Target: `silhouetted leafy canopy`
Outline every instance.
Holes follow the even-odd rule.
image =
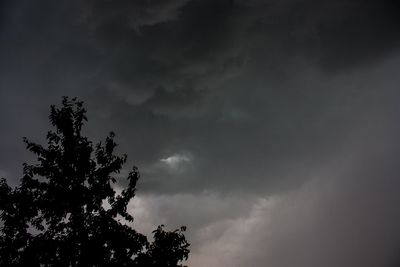
[[[63,97],[61,108],[52,106],[49,118],[54,130],[47,133],[47,147],[24,139],[27,149],[37,155],[37,164],[23,164],[23,175],[20,185],[14,189],[9,186],[4,178],[0,180],[0,266],[138,266],[183,266],[179,264],[189,256],[189,246],[183,234],[185,227],[171,232],[165,230],[163,225],[154,230],[154,240],[151,244],[144,235],[134,230],[129,224],[134,219],[127,209],[128,202],[135,196],[136,184],[140,176],[137,168],[133,167],[127,176],[127,186],[118,194],[115,189],[116,178],[127,159],[126,155],[118,156],[113,153],[117,145],[114,141],[114,133],[110,133],[104,142],[94,144],[81,134],[82,127],[87,120],[83,102]]]

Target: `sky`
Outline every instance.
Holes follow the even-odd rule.
[[[120,151],[129,155],[125,172],[133,165],[137,165],[142,175],[138,185],[138,196],[128,205],[135,218],[134,227],[146,234],[163,222],[170,229],[183,225],[189,227],[186,235],[191,245],[188,265],[194,267],[242,267],[246,266],[295,267],[400,267],[400,122],[400,93],[398,89],[400,60],[400,4],[393,0],[359,0],[345,1],[323,0],[77,0],[2,0],[0,4],[0,175],[16,186],[22,172],[22,162],[32,160],[22,142],[23,135],[40,144],[50,128],[48,117],[50,104],[59,104],[62,96],[75,96],[84,101],[88,111],[85,133],[95,140],[102,140],[111,131],[115,132]]]

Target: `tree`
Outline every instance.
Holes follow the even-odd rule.
[[[137,232],[125,222],[132,222],[133,218],[127,210],[128,203],[135,195],[136,184],[140,175],[135,166],[127,177],[127,185],[119,195],[113,188],[117,181],[116,177],[127,159],[126,155],[118,156],[113,153],[117,145],[114,141],[114,133],[110,133],[104,141],[95,145],[80,133],[87,118],[82,102],[64,97],[60,109],[52,105],[49,119],[55,130],[47,132],[47,147],[32,142],[24,138],[27,149],[37,155],[37,164],[23,164],[23,175],[20,185],[14,189],[9,186],[4,178],[0,180],[0,266],[55,266],[59,267],[86,266],[143,266],[156,267],[183,266],[179,263],[188,258],[189,246],[184,235],[185,227],[169,232],[160,225],[154,232],[154,240],[151,244],[144,235]]]

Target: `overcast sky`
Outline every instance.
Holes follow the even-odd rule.
[[[21,175],[21,164],[30,158],[22,143],[23,135],[40,143],[49,129],[48,116],[50,104],[59,104],[62,96],[76,96],[86,104],[89,119],[85,132],[95,140],[101,140],[110,131],[115,131],[119,150],[129,155],[127,167],[137,165],[142,174],[137,198],[129,205],[136,219],[135,227],[148,234],[158,224],[165,223],[170,229],[182,225],[188,226],[187,236],[192,246],[188,264],[192,267],[241,267],[256,266],[279,267],[400,267],[400,25],[400,4],[393,0],[354,0],[350,1],[318,0],[79,0],[2,0],[0,4],[0,174],[16,185]]]

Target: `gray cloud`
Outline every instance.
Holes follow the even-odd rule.
[[[61,95],[77,96],[87,102],[89,122],[85,132],[95,139],[103,138],[110,129],[116,132],[120,151],[129,154],[129,162],[137,164],[143,175],[139,185],[140,198],[132,210],[138,210],[138,225],[146,230],[159,222],[175,225],[188,224],[193,245],[193,266],[244,266],[267,265],[279,267],[301,266],[389,266],[397,257],[398,237],[397,182],[399,94],[398,90],[399,42],[399,4],[395,1],[271,1],[218,0],[120,1],[2,1],[0,8],[0,117],[2,122],[0,172],[15,183],[20,174],[21,161],[29,159],[20,140],[23,135],[41,142],[47,129],[48,105],[59,102]],[[190,159],[173,166],[167,164],[167,158],[190,155]]]
[[[142,26],[159,24],[178,19],[179,15],[179,10],[190,0],[175,0],[163,1],[159,0],[153,1],[142,0],[136,1],[126,1],[122,0],[116,2],[87,0],[83,1],[82,10],[82,19],[89,23],[91,27],[96,29],[119,20],[127,24],[128,27],[138,30]]]
[[[190,266],[236,266],[263,265],[276,267],[303,266],[397,266],[400,235],[398,228],[400,217],[400,209],[398,205],[398,143],[393,134],[381,129],[374,128],[375,134],[380,135],[380,140],[367,144],[356,137],[347,147],[347,154],[334,158],[310,174],[309,180],[296,189],[269,196],[239,195],[222,196],[217,194],[176,195],[152,197],[141,197],[132,206],[132,210],[138,210],[147,223],[161,221],[174,225],[185,219],[195,226],[189,235],[194,242]],[[143,222],[139,219],[138,225],[145,228]],[[391,160],[386,159],[388,154],[392,156]]]

